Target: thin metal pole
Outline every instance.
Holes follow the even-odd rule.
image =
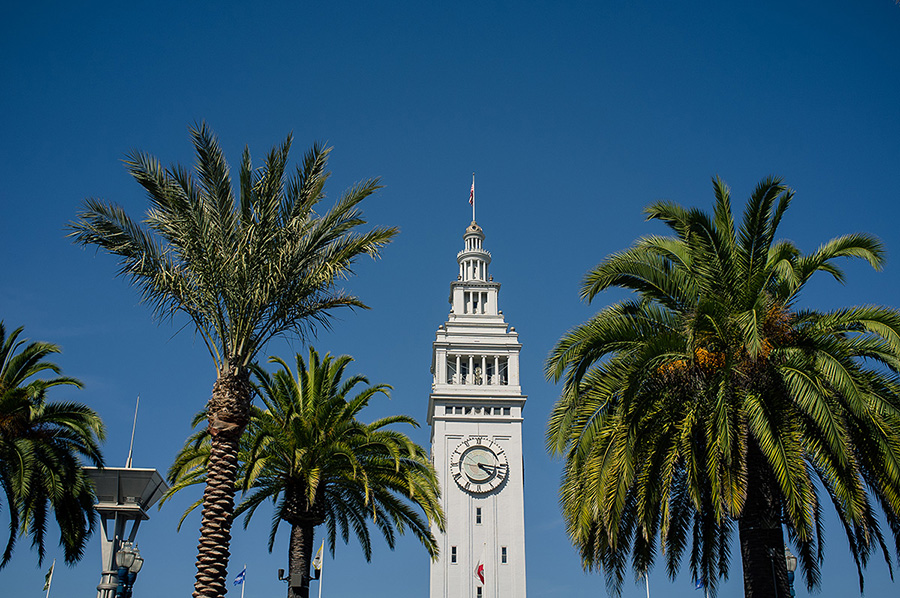
[[[325,561],[324,553],[324,549],[322,552],[322,558],[320,563],[319,576],[319,583],[318,598],[322,598],[322,587],[324,576],[324,559]],[[324,545],[324,539],[323,541],[323,547]]]
[[[646,588],[647,598],[650,598],[649,579],[649,572],[645,572],[645,578]]]
[[[133,448],[138,410],[140,397],[138,394],[137,398],[132,431],[130,444],[129,451],[125,467],[127,468],[131,468],[132,464]]]
[[[53,573],[55,572],[55,565],[56,559],[54,559],[52,566],[51,564],[50,575],[47,583],[47,587],[46,598],[49,598],[50,589],[52,584]]]
[[[244,571],[244,576],[241,584],[242,590],[241,594],[241,598],[244,598],[244,593],[246,582],[246,564],[244,564],[243,573]]]
[[[473,171],[472,188],[472,217],[473,223],[476,219],[475,202],[475,174]]]
[[[770,549],[769,552],[772,569],[773,579],[773,585],[775,592],[775,597],[778,598],[778,587],[776,575],[774,555],[774,549]]]

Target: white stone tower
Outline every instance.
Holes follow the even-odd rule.
[[[458,253],[459,274],[450,291],[451,310],[448,321],[437,329],[432,361],[433,384],[427,416],[432,432],[432,458],[439,476],[446,519],[446,534],[437,534],[441,557],[431,565],[430,598],[526,598],[523,490],[524,478],[521,421],[525,399],[519,383],[519,342],[515,328],[508,327],[498,304],[499,283],[494,282],[488,272],[492,255],[483,249],[484,233],[474,220],[464,233],[464,249]],[[483,583],[477,573],[482,564]]]

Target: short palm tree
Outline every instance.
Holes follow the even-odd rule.
[[[94,508],[95,497],[92,485],[82,469],[83,461],[102,468],[103,460],[98,444],[105,438],[105,429],[98,415],[86,406],[76,402],[47,402],[47,390],[58,385],[82,386],[77,379],[59,376],[60,368],[44,358],[60,351],[56,345],[19,339],[24,328],[18,328],[7,337],[4,325],[0,321],[0,480],[9,518],[10,535],[0,563],[0,569],[9,562],[17,539],[20,535],[30,535],[40,564],[45,554],[44,542],[48,516],[51,510],[59,527],[65,562],[72,564],[80,560],[96,519]],[[58,375],[50,378],[38,377],[48,372]]]
[[[291,526],[288,559],[290,578],[302,580],[298,586],[291,584],[288,595],[306,598],[309,594],[310,564],[314,546],[314,527],[325,524],[332,554],[338,532],[346,543],[352,529],[369,560],[372,548],[368,522],[375,524],[393,550],[396,532],[410,531],[435,559],[438,548],[429,526],[433,523],[443,531],[444,520],[439,501],[439,483],[426,451],[401,432],[388,428],[396,424],[418,425],[410,416],[389,416],[368,424],[356,419],[375,394],[388,394],[388,385],[368,386],[356,393],[358,386],[369,384],[364,376],[343,377],[352,359],[348,356],[322,358],[310,347],[308,365],[299,353],[296,357],[296,376],[279,357],[269,360],[282,366],[274,375],[255,367],[263,407],[253,407],[251,420],[244,437],[239,482],[244,492],[249,493],[237,508],[237,514],[246,512],[245,527],[260,505],[271,499],[276,510],[269,539],[270,552],[282,520]],[[203,429],[188,440],[169,472],[171,487],[167,497],[184,488],[204,481],[209,454],[209,434]]]
[[[581,295],[590,301],[605,289],[619,286],[637,295],[604,309],[586,323],[567,332],[548,358],[547,375],[565,383],[548,425],[549,450],[566,458],[560,498],[570,535],[587,568],[603,569],[609,587],[618,592],[630,557],[638,576],[652,567],[657,549],[662,549],[668,571],[673,579],[689,544],[691,573],[715,593],[718,580],[727,577],[733,530],[738,529],[746,597],[788,595],[783,530],[797,550],[808,587],[817,586],[823,555],[822,502],[831,503],[843,524],[860,575],[871,554],[881,551],[890,568],[890,551],[879,522],[879,511],[889,525],[896,549],[900,540],[900,313],[893,308],[869,306],[823,311],[799,308],[799,295],[812,274],[824,272],[843,282],[838,258],[861,258],[880,270],[884,254],[880,241],[863,233],[835,238],[806,256],[788,241],[776,241],[776,230],[794,195],[777,178],[762,180],[747,203],[740,226],[733,221],[729,189],[718,179],[713,180],[716,199],[713,214],[660,201],[646,209],[649,218],[663,221],[675,234],[640,238],[630,249],[609,256],[585,277]]]
[[[293,176],[286,174],[291,137],[270,152],[262,168],[253,169],[248,149],[242,157],[236,198],[226,160],[213,133],[204,125],[190,129],[197,156],[195,177],[179,165],[164,170],[156,158],[134,152],[124,163],[132,175],[147,192],[151,205],[141,225],[116,206],[89,199],[71,230],[76,243],[100,247],[120,258],[120,274],[129,277],[161,320],[183,314],[192,322],[213,359],[217,377],[206,411],[213,444],[203,508],[194,596],[220,597],[225,595],[239,438],[249,420],[251,400],[250,365],[267,342],[277,335],[292,334],[302,336],[327,323],[334,308],[366,306],[338,286],[360,254],[375,257],[397,232],[395,228],[376,228],[365,233],[356,230],[365,223],[358,205],[379,187],[377,180],[367,180],[344,193],[332,208],[320,214],[315,211],[324,196],[328,150],[315,144]]]

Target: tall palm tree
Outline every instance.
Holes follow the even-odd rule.
[[[160,320],[183,314],[192,322],[214,361],[217,376],[206,410],[213,443],[204,501],[194,596],[220,597],[225,594],[239,439],[249,419],[251,399],[250,365],[269,340],[282,333],[303,336],[328,322],[334,308],[366,306],[337,285],[362,253],[375,257],[397,232],[395,228],[376,228],[365,233],[356,230],[365,223],[358,205],[379,187],[378,180],[368,180],[346,191],[329,210],[319,215],[315,210],[324,195],[328,149],[314,144],[293,176],[286,174],[291,137],[270,152],[262,168],[253,169],[248,149],[243,152],[236,198],[226,160],[213,133],[203,124],[190,130],[197,157],[194,177],[180,165],[163,169],[157,159],[142,153],[132,153],[124,163],[134,178],[147,192],[151,204],[142,224],[131,219],[120,207],[90,199],[71,229],[76,243],[100,247],[120,258],[120,274],[129,277]]]
[[[668,572],[673,579],[689,544],[691,573],[715,594],[718,580],[727,577],[733,531],[738,530],[746,596],[788,596],[783,533],[797,549],[808,587],[817,586],[823,556],[822,501],[831,503],[844,527],[863,584],[863,568],[872,554],[879,551],[892,567],[878,512],[887,520],[896,550],[900,543],[900,313],[893,308],[869,306],[823,311],[799,308],[799,295],[814,273],[824,272],[843,282],[838,258],[861,258],[879,270],[884,260],[880,241],[864,233],[837,237],[805,256],[791,242],[775,240],[777,228],[794,195],[778,178],[762,180],[750,198],[739,226],[733,220],[728,187],[716,178],[713,214],[664,202],[651,205],[645,213],[669,226],[673,236],[643,236],[631,248],[605,258],[584,280],[581,295],[589,301],[610,287],[632,290],[636,296],[603,309],[588,322],[569,331],[557,344],[547,361],[547,376],[565,383],[548,425],[548,446],[552,452],[566,457],[560,497],[570,535],[586,567],[604,570],[609,588],[619,591],[630,556],[637,575],[652,567],[658,547],[663,551]]]
[[[428,525],[433,523],[443,531],[444,519],[439,502],[439,482],[426,451],[401,432],[388,428],[396,424],[418,425],[414,419],[401,415],[386,417],[367,424],[356,418],[374,395],[389,393],[386,385],[369,386],[356,393],[357,386],[369,384],[361,374],[344,379],[345,371],[352,359],[348,356],[322,358],[310,347],[308,365],[300,354],[296,355],[296,376],[281,358],[269,359],[282,367],[272,375],[260,368],[254,368],[263,407],[254,407],[249,425],[243,438],[239,482],[246,496],[237,509],[238,514],[245,512],[245,528],[260,505],[271,499],[276,510],[269,538],[270,552],[281,521],[291,525],[288,559],[290,578],[302,580],[298,586],[290,585],[288,596],[307,598],[315,527],[325,524],[332,554],[338,532],[346,543],[352,529],[362,547],[367,560],[371,558],[370,520],[375,524],[393,550],[396,532],[403,534],[408,529],[435,559],[439,549]],[[203,429],[190,438],[169,471],[170,488],[167,498],[185,487],[204,481],[209,455],[209,433]]]
[[[66,562],[72,564],[80,560],[96,519],[94,508],[95,497],[92,485],[82,469],[82,459],[97,467],[104,466],[99,444],[105,437],[105,429],[98,415],[86,406],[76,402],[47,402],[47,389],[62,385],[82,387],[77,379],[59,376],[60,367],[44,358],[60,351],[56,345],[19,339],[24,328],[18,328],[7,337],[4,325],[0,320],[0,482],[8,511],[10,535],[0,563],[0,569],[9,562],[18,536],[30,535],[41,564],[45,555],[44,543],[48,515],[51,510],[59,527]],[[50,378],[38,377],[47,372],[58,375]]]

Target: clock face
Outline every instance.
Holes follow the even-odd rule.
[[[478,437],[470,437],[459,444],[451,455],[451,471],[455,481],[463,489],[473,493],[485,493],[499,487],[506,478],[508,471],[508,464],[506,456],[503,450],[500,446],[486,438]]]

